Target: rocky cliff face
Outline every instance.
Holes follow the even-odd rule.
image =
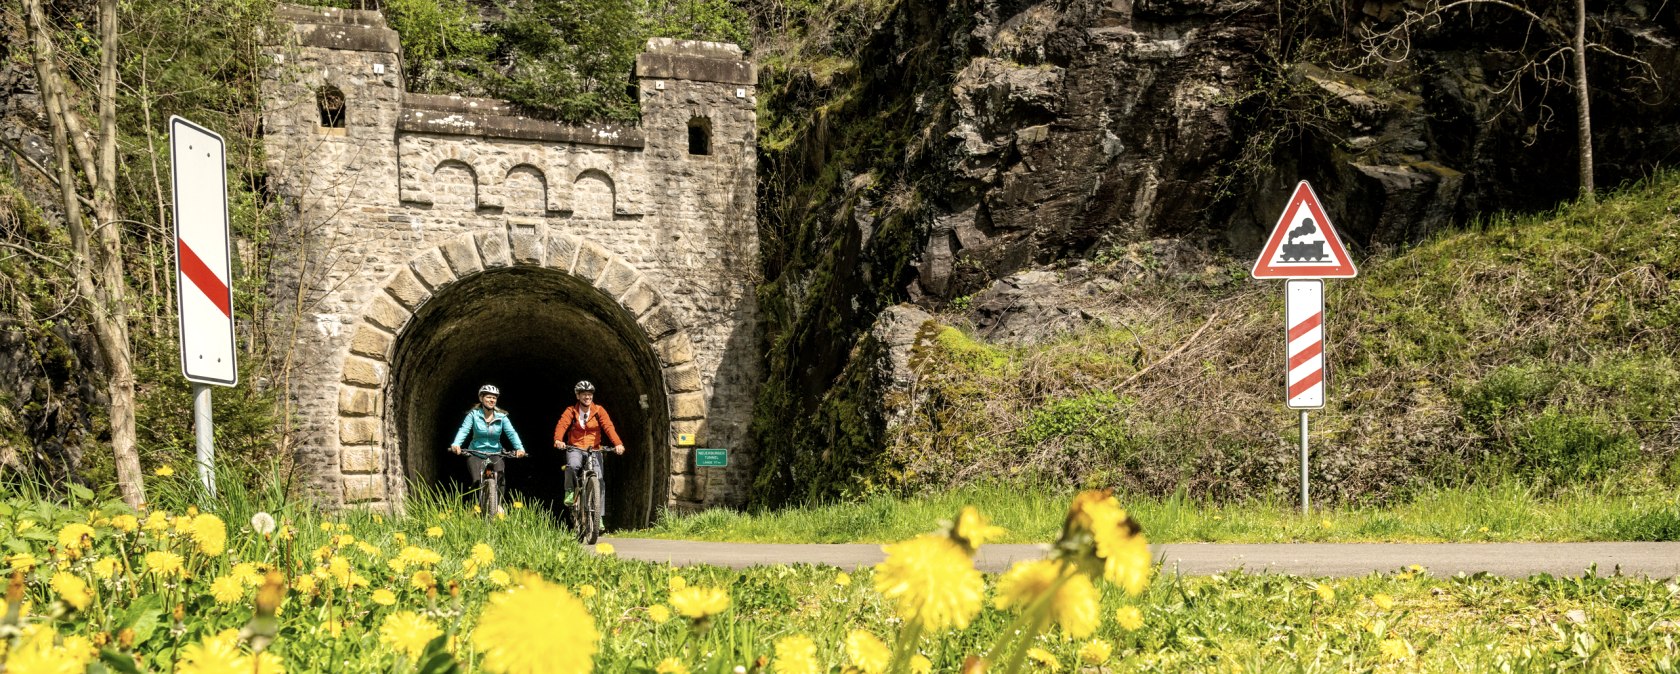
[[[1569,90],[1540,81],[1544,67],[1510,79],[1527,62],[1541,62],[1560,46],[1522,18],[1490,6],[1451,15],[1434,30],[1415,33],[1406,61],[1359,68],[1361,34],[1394,25],[1418,0],[1274,3],[1245,0],[1091,0],[938,2],[903,0],[871,32],[850,66],[823,77],[796,68],[768,72],[771,107],[762,157],[761,204],[768,281],[760,293],[771,317],[770,380],[758,405],[758,434],[770,457],[758,479],[764,501],[868,489],[847,481],[858,465],[875,460],[886,422],[879,375],[866,372],[881,345],[865,336],[883,308],[907,300],[935,308],[985,289],[999,278],[1164,238],[1243,258],[1258,248],[1297,179],[1311,180],[1353,251],[1412,242],[1490,210],[1544,208],[1576,195],[1574,101]],[[1590,55],[1598,183],[1615,186],[1676,158],[1680,124],[1680,11],[1632,0],[1595,7],[1590,38],[1620,53]]]

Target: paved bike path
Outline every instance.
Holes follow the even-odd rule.
[[[1525,577],[1539,573],[1577,577],[1596,564],[1599,575],[1608,575],[1619,569],[1625,575],[1665,578],[1680,577],[1680,542],[1598,542],[1590,543],[1350,543],[1223,544],[1185,543],[1151,545],[1153,556],[1164,561],[1163,572],[1204,575],[1236,570],[1315,576],[1354,576],[1393,571],[1419,563],[1436,576],[1483,572],[1510,577]],[[780,564],[823,564],[849,570],[878,563],[884,558],[879,544],[767,544],[619,538],[604,538],[622,558],[682,565],[705,564],[735,568]],[[1047,545],[988,545],[981,548],[975,563],[982,571],[1001,572],[1017,560],[1043,557]]]

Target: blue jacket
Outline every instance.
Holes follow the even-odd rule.
[[[517,453],[525,451],[518,435],[508,418],[507,414],[499,409],[494,412],[492,421],[486,421],[481,407],[475,406],[467,415],[457,432],[451,446],[461,446],[465,451],[481,454],[502,454],[501,436],[505,434]],[[462,445],[471,433],[471,445]]]

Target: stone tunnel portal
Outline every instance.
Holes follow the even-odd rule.
[[[633,528],[651,522],[662,506],[669,466],[667,397],[655,356],[634,319],[589,283],[559,270],[530,267],[493,269],[458,281],[421,307],[395,346],[389,399],[404,474],[409,484],[458,488],[471,484],[465,460],[446,451],[482,383],[494,384],[503,392],[499,405],[507,411],[530,456],[508,462],[508,487],[524,494],[529,503],[558,515],[562,494],[563,453],[553,448],[553,432],[564,407],[575,402],[571,387],[582,378],[597,384],[596,402],[607,409],[626,448],[624,456],[604,456],[608,527]]]

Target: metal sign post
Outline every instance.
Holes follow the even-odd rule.
[[[1301,180],[1250,273],[1257,279],[1286,278],[1286,408],[1299,410],[1300,450],[1300,506],[1303,516],[1310,511],[1309,424],[1308,411],[1325,407],[1326,350],[1323,278],[1353,278],[1357,271],[1309,184]]]
[[[231,386],[237,384],[237,363],[232,302],[226,178],[225,142],[218,134],[177,116],[170,119],[171,173],[174,201],[177,271],[177,298],[182,374],[193,384],[194,420],[198,473],[208,496],[216,497],[210,385]]]

